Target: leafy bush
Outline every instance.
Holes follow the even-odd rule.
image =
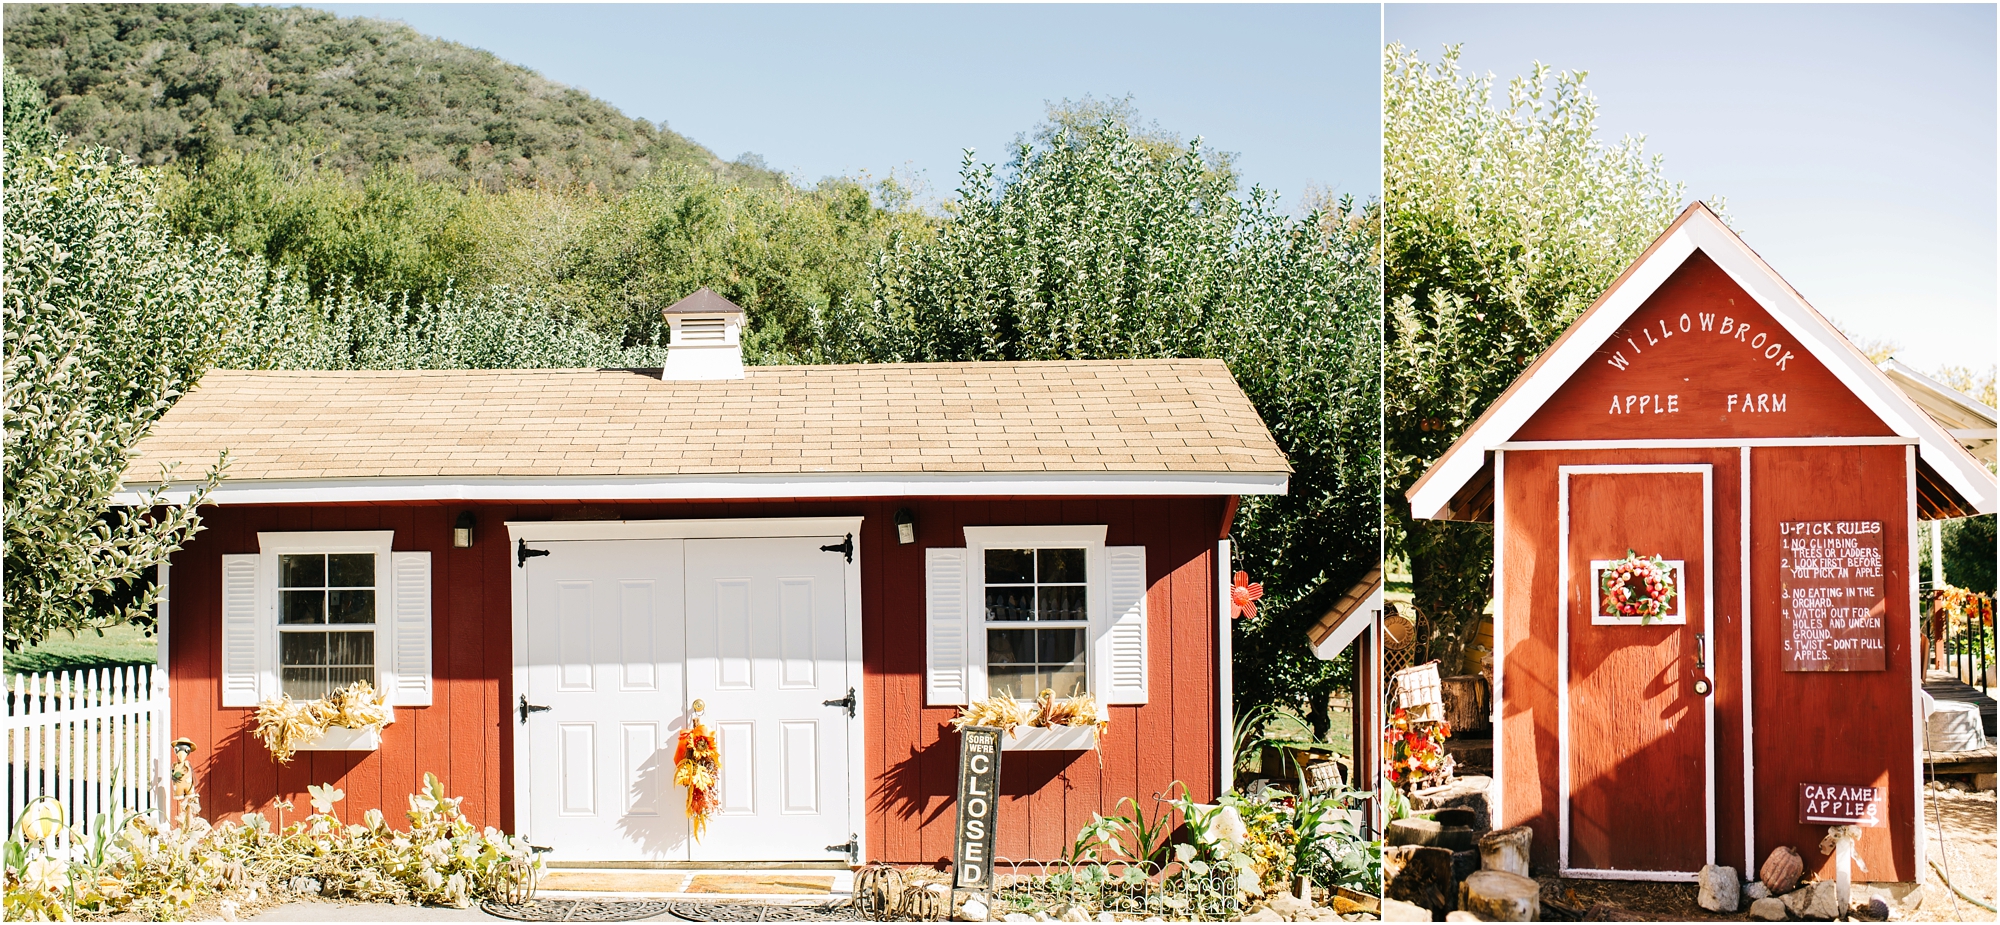
[[[426,773],[422,792],[409,796],[408,830],[391,829],[380,810],[368,809],[361,824],[342,824],[332,808],[345,794],[329,786],[311,787],[314,812],[303,820],[275,828],[260,813],[215,826],[196,816],[186,824],[165,829],[155,817],[128,814],[98,816],[94,840],[60,849],[49,814],[60,820],[61,808],[48,799],[24,813],[5,849],[5,910],[10,920],[46,920],[128,913],[144,919],[180,919],[199,898],[220,897],[228,903],[257,901],[284,893],[383,902],[440,904],[462,907],[512,891],[516,883],[539,876],[540,861],[524,840],[492,829],[477,830],[461,815],[460,798],[448,797],[436,777]]]

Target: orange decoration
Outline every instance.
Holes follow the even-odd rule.
[[[686,815],[690,821],[693,837],[698,842],[705,833],[707,821],[719,808],[719,744],[714,731],[697,719],[690,728],[680,732],[675,754],[676,771],[675,784],[687,788]]]
[[[1234,617],[1255,619],[1257,611],[1256,603],[1264,594],[1261,583],[1249,583],[1247,572],[1238,570],[1235,574],[1230,596]]]

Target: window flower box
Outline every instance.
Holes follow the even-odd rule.
[[[318,738],[310,742],[296,745],[294,750],[303,751],[375,751],[380,749],[381,733],[379,728],[355,728],[331,726]]]
[[[1002,736],[1002,751],[1077,751],[1094,749],[1097,745],[1094,726],[1069,726],[1045,727],[1024,725],[1015,727],[1013,731]]]

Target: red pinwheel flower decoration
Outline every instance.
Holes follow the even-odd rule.
[[[1230,590],[1230,598],[1235,618],[1255,618],[1257,613],[1256,601],[1262,597],[1264,592],[1261,583],[1249,583],[1247,572],[1239,571],[1235,573],[1233,585]]]

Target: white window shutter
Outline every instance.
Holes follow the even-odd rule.
[[[222,556],[222,673],[221,694],[223,707],[253,707],[258,705],[263,691],[263,677],[268,673],[275,674],[272,655],[275,644],[265,645],[265,637],[275,633],[275,620],[263,619],[258,583],[262,557],[256,554],[232,554]]]
[[[429,706],[432,702],[432,600],[431,555],[428,551],[392,553],[392,593],[390,681],[394,688],[387,693],[393,706]]]
[[[1144,546],[1114,547],[1106,547],[1108,598],[1107,612],[1095,618],[1093,656],[1100,665],[1098,702],[1106,704],[1143,704],[1147,702],[1147,591],[1146,550]]]
[[[967,593],[968,550],[964,548],[931,548],[926,550],[926,702],[932,706],[965,705],[970,702],[970,610]]]

